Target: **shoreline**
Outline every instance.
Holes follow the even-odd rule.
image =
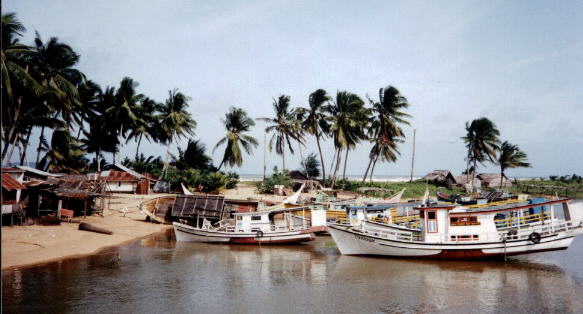
[[[132,212],[125,215],[117,212],[108,216],[91,216],[85,218],[76,217],[72,223],[64,222],[58,225],[2,226],[2,271],[18,268],[35,266],[65,259],[82,257],[95,254],[108,248],[122,245],[171,229],[172,225],[162,225],[145,221],[145,215],[137,212]],[[79,222],[84,222],[113,231],[112,235],[101,234],[93,232],[78,230]]]

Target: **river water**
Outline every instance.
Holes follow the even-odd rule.
[[[108,249],[93,256],[65,260],[35,267],[7,270],[2,273],[2,302],[4,313],[186,313],[290,313],[423,312],[492,313],[583,312],[583,237],[576,238],[569,250],[515,258],[508,262],[478,262],[426,261],[365,257],[340,256],[330,237],[320,237],[311,243],[297,246],[268,246],[220,245],[193,243],[176,243],[171,230],[165,233],[146,238],[124,246]]]

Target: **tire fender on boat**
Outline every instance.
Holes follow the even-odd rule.
[[[264,234],[263,231],[259,230],[258,232],[257,230],[256,237],[259,238],[263,237]]]
[[[536,232],[532,232],[529,236],[529,240],[534,243],[537,244],[541,241],[541,236],[540,234]]]

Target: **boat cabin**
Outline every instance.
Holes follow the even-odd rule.
[[[279,210],[263,211],[243,213],[234,213],[235,225],[227,228],[227,231],[238,232],[255,232],[260,231],[265,232],[284,231],[308,229],[310,227],[310,223],[309,219],[296,215],[288,209],[281,209]],[[294,208],[293,211],[301,210],[301,208]],[[306,210],[310,210],[307,207]]]
[[[450,205],[437,205],[426,207],[418,207],[420,215],[421,240],[434,243],[455,242],[487,242],[500,241],[502,236],[511,239],[530,234],[535,226],[547,225],[554,229],[558,220],[556,216],[564,217],[566,221],[577,221],[583,219],[583,217],[573,217],[574,213],[580,214],[581,210],[573,210],[573,205],[567,207],[567,199],[551,200],[532,199],[524,202],[518,200],[502,202],[497,204],[462,206]],[[554,207],[561,207],[562,213],[554,213],[559,209]]]

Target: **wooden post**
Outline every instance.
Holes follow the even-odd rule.
[[[416,129],[414,129],[413,140],[413,148],[412,157],[411,172],[410,181],[409,180],[410,184],[413,180],[414,167],[415,151],[416,133]]]
[[[60,199],[58,200],[57,211],[57,218],[60,223],[61,215],[62,203],[62,199]]]

